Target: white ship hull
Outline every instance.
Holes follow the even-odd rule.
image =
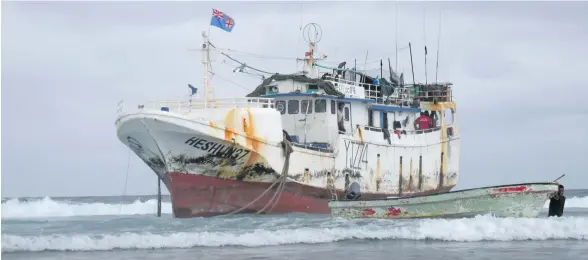
[[[203,209],[198,204],[185,201],[188,196],[181,183],[170,183],[169,174],[206,177],[205,181],[198,179],[192,186],[201,184],[207,189],[215,185],[209,178],[239,182],[272,184],[280,175],[285,160],[282,150],[282,125],[280,113],[272,108],[232,106],[227,108],[197,109],[186,111],[162,111],[156,107],[120,116],[116,124],[119,139],[130,148],[161,177],[175,199],[191,206],[192,210],[181,215],[209,215],[220,214],[235,207],[222,207]],[[459,158],[459,136],[442,138],[444,131],[434,131],[427,133],[397,136],[392,134],[390,145],[381,132],[357,128],[349,135],[338,134],[332,152],[323,152],[294,146],[290,159],[288,182],[290,186],[308,186],[309,190],[327,190],[327,172],[332,172],[336,194],[342,194],[345,183],[345,174],[349,174],[351,182],[361,183],[363,194],[382,195],[428,194],[450,190],[458,182]],[[329,213],[325,203],[331,196],[327,193],[319,195],[325,201],[321,209],[308,210],[314,212]],[[304,173],[309,168],[309,174]]]
[[[177,172],[236,180],[272,182],[279,176],[284,161],[280,145],[282,129],[277,111],[275,121],[253,122],[251,137],[242,129],[235,128],[229,129],[212,121],[200,121],[187,119],[183,116],[162,112],[139,113],[121,118],[118,133],[120,141],[127,144],[163,178],[167,172]],[[445,186],[455,186],[458,176],[459,138],[450,139],[442,143],[439,131],[410,136],[392,136],[393,144],[389,145],[380,137],[382,133],[362,130],[364,142],[358,134],[353,136],[340,136],[335,151],[331,153],[316,151],[295,147],[291,157],[290,180],[318,187],[325,187],[327,183],[326,173],[332,171],[336,189],[344,189],[344,173],[350,173],[351,181],[357,181],[362,184],[362,190],[382,194],[423,191],[437,189],[440,183]],[[252,119],[264,114],[269,117],[267,110],[257,114],[255,109],[236,109],[229,112],[235,115],[243,114]],[[448,162],[442,166],[440,155],[444,145],[446,145]],[[249,173],[243,172],[254,166],[266,173],[253,172]],[[376,184],[378,173],[378,154],[380,155],[379,168],[381,178],[380,187]],[[307,167],[310,171],[310,177],[307,181],[304,171]],[[419,158],[422,162],[422,178],[419,174]],[[143,146],[144,152],[138,152],[136,144]],[[441,175],[442,167],[446,167],[446,172]],[[380,142],[370,141],[381,138]]]

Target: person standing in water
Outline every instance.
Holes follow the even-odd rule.
[[[564,209],[566,197],[564,195],[564,186],[560,184],[558,188],[558,192],[554,193],[550,196],[550,201],[549,206],[548,217],[556,216],[560,217],[563,215],[563,211]]]

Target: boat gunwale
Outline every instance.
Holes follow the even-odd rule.
[[[507,187],[515,186],[530,185],[559,185],[559,183],[553,182],[532,182],[530,183],[523,183],[503,185],[490,186],[475,188],[443,192],[434,194],[422,195],[411,196],[392,198],[385,197],[383,198],[366,199],[350,200],[345,200],[341,199],[337,200],[330,200],[329,203],[334,202],[350,202],[357,201],[355,202],[364,201],[395,201],[405,199],[417,198],[426,197],[430,197],[448,194],[453,194],[461,192],[465,192],[474,190],[489,189]],[[525,191],[520,193],[526,193]]]

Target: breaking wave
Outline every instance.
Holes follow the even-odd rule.
[[[565,208],[588,208],[588,197],[579,197],[573,196],[575,197],[566,197],[565,206]],[[549,206],[549,201],[546,201],[545,205],[544,203],[544,208],[548,208]]]
[[[2,219],[40,218],[47,217],[61,217],[84,216],[117,215],[134,215],[155,214],[157,209],[157,200],[151,199],[146,201],[136,200],[129,204],[112,204],[96,202],[97,203],[80,203],[65,201],[57,201],[47,197],[40,199],[34,199],[26,201],[21,201],[18,199],[11,199],[2,203]],[[172,214],[171,203],[167,202],[162,202],[162,213],[167,214]]]
[[[36,199],[25,201],[21,201],[17,199],[11,199],[2,203],[2,219],[42,218],[47,217],[61,217],[84,216],[117,215],[138,215],[155,214],[157,201],[154,198],[146,201],[137,200],[129,204],[112,204],[96,202],[94,203],[80,203],[65,201],[58,201],[47,197],[40,199]],[[588,197],[572,197],[566,199],[566,208],[588,208]],[[171,202],[162,202],[162,214],[172,214]],[[548,209],[548,200],[543,207]]]
[[[352,220],[331,219],[329,225],[323,226],[291,228],[281,228],[277,225],[273,228],[246,230],[241,229],[201,232],[178,232],[166,233],[131,232],[116,234],[73,234],[30,236],[2,235],[2,252],[35,251],[85,251],[129,249],[176,248],[234,246],[259,247],[292,244],[305,244],[324,243],[354,239],[366,239],[389,240],[395,239],[418,240],[460,241],[462,242],[479,241],[546,240],[557,239],[588,240],[588,218],[567,217],[546,219],[496,218],[489,216],[480,216],[469,219],[431,219],[408,221],[371,220],[365,225],[360,225]]]

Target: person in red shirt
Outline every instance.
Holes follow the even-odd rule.
[[[414,125],[416,130],[420,130],[422,131],[428,129],[432,124],[432,119],[423,112],[421,112],[419,117],[416,119],[415,120]]]

